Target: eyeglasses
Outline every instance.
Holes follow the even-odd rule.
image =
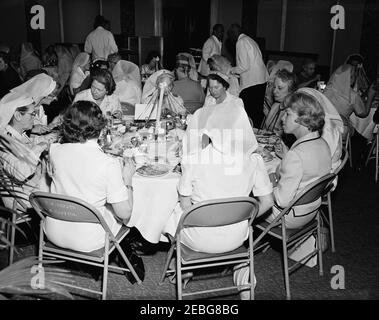
[[[31,115],[31,117],[35,117],[37,114],[37,112],[35,111],[33,112],[29,112],[31,113],[25,112],[23,113],[24,115],[27,114]]]

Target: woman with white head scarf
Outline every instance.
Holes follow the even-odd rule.
[[[183,100],[180,96],[176,96],[171,92],[173,88],[173,84],[175,77],[173,73],[165,69],[163,69],[158,71],[153,74],[147,79],[143,88],[142,97],[142,103],[148,105],[157,103],[159,96],[159,85],[164,82],[166,83],[165,92],[163,99],[162,106],[162,113],[185,114],[188,112],[183,105]]]
[[[42,63],[41,65],[41,61],[35,53],[34,50],[33,45],[30,43],[23,43],[21,46],[20,67],[21,77],[25,78],[28,72],[33,70],[37,70],[41,69]]]
[[[69,81],[69,86],[71,94],[74,95],[79,92],[81,91],[81,86],[83,82],[89,75],[90,66],[91,62],[89,53],[84,52],[80,52],[76,57],[72,67],[71,75]]]
[[[141,78],[139,68],[138,66],[131,62],[123,60],[119,60],[113,68],[112,73],[113,77],[116,83],[116,88],[114,94],[118,95],[121,102],[125,102],[134,105],[141,102],[142,91],[141,88]]]
[[[241,99],[226,93],[223,101],[217,103],[217,99],[212,97],[213,101],[196,111],[188,126],[186,136],[195,138],[194,143],[189,143],[191,149],[183,150],[182,169],[182,175],[178,185],[178,190],[180,197],[180,203],[174,211],[165,231],[174,234],[178,222],[183,212],[192,205],[202,201],[220,198],[248,196],[252,190],[260,202],[259,213],[262,214],[273,205],[272,196],[272,187],[262,157],[254,152],[258,146],[257,142]],[[192,250],[211,253],[218,253],[230,251],[239,247],[247,239],[247,221],[241,223],[214,228],[190,228],[183,231],[181,237],[181,241]]]
[[[233,74],[232,75],[230,71],[232,67],[232,66],[229,60],[225,57],[224,56],[215,54],[207,60],[211,71],[216,71],[220,72],[224,74],[228,77],[228,81],[229,85],[228,92],[233,95],[237,97],[239,96],[240,90],[239,82],[237,77]]]
[[[39,107],[37,114],[34,120],[34,124],[33,133],[42,133],[46,132],[50,130],[47,126],[47,117],[45,114],[42,104],[46,104],[49,105],[55,98],[56,90],[58,89],[56,83],[53,78],[43,73],[40,73],[24,83],[17,87],[12,89],[11,92],[17,92],[22,93],[27,96],[32,98],[33,100]]]
[[[15,192],[21,192],[25,194],[25,200],[27,201],[29,194],[33,191],[44,189],[47,192],[46,177],[46,166],[44,161],[40,160],[42,152],[48,149],[48,142],[42,142],[38,143],[27,136],[25,132],[32,129],[34,117],[36,113],[35,108],[36,104],[32,98],[21,92],[12,92],[1,98],[0,105],[0,132],[8,136],[11,140],[13,145],[17,145],[19,151],[24,157],[17,156],[12,153],[5,150],[0,150],[0,160],[3,168],[7,175],[17,181]],[[2,195],[3,200],[6,206],[12,206],[13,200]]]

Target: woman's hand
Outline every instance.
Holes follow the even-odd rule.
[[[34,125],[31,131],[34,134],[43,134],[51,131],[50,127],[49,126],[41,125]]]
[[[123,179],[125,184],[128,185],[132,185],[132,178],[135,173],[136,169],[135,165],[131,158],[124,158],[124,163],[122,171]]]

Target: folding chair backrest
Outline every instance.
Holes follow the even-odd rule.
[[[334,172],[335,175],[339,175],[337,174],[342,170],[346,163],[348,159],[349,155],[348,151],[344,146],[342,150],[342,155],[341,157],[342,159],[340,164],[336,169]]]
[[[192,227],[211,227],[222,226],[237,223],[255,217],[258,211],[259,205],[257,201],[250,197],[232,197],[234,198],[214,199],[216,200],[203,201],[191,207],[190,210],[184,213],[179,223],[178,230],[183,228]]]
[[[319,198],[321,197],[324,192],[324,191],[335,178],[337,176],[333,173],[324,176],[309,185],[293,200],[291,202],[287,207],[288,208],[299,205],[307,204],[315,201]]]
[[[19,205],[19,208],[25,211],[27,210],[27,205],[22,201],[26,201],[27,197],[25,193],[22,190],[20,184],[19,188],[16,188],[17,185],[15,181],[10,178],[4,171],[1,167],[0,170],[0,194],[2,198],[12,198],[13,200],[13,204],[12,209],[16,210]]]
[[[29,200],[33,207],[42,218],[46,216],[56,219],[65,221],[87,223],[97,223],[106,224],[102,217],[94,207],[84,201],[74,197],[67,196],[43,192],[35,192],[30,195]]]

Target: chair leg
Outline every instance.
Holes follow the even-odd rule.
[[[176,247],[172,246],[171,246],[169,251],[167,255],[166,262],[159,282],[160,286],[163,282],[166,275],[166,273],[168,268],[173,255],[174,249]]]
[[[287,248],[286,235],[285,226],[283,222],[282,225],[282,236],[283,256],[283,261],[284,269],[285,283],[286,295],[286,299],[289,300],[291,299],[290,289],[289,276],[288,259]]]
[[[11,244],[9,252],[9,265],[13,264],[14,257],[15,243],[15,239],[16,227],[15,229],[16,218],[15,214],[12,214],[12,225],[10,229],[10,242]]]
[[[254,270],[254,259],[253,240],[253,233],[251,225],[249,228],[249,237],[250,259],[249,263],[250,269],[250,300],[254,300],[255,298],[255,294],[254,296],[255,290],[255,286],[254,281],[255,277]]]
[[[352,151],[351,141],[350,134],[347,139],[349,140],[347,140],[347,144],[349,155],[349,159],[350,167],[353,168],[353,164]]]
[[[104,262],[103,271],[102,290],[102,300],[106,300],[107,294],[108,267],[109,261],[109,240],[108,235],[105,242]]]
[[[176,249],[176,265],[177,289],[178,300],[182,300],[182,283],[181,264],[181,256],[180,239],[177,240]]]
[[[331,249],[333,253],[335,252],[335,248],[334,231],[333,217],[332,208],[331,198],[331,194],[330,191],[327,195],[328,208],[329,220],[330,235],[331,243]],[[320,218],[321,220],[321,217]]]
[[[320,276],[323,276],[323,262],[322,255],[321,236],[321,218],[319,213],[318,211],[317,218],[317,246],[319,265],[319,272]]]
[[[367,166],[369,161],[371,158],[374,151],[374,147],[375,148],[377,144],[376,141],[376,137],[372,143],[371,147],[365,162],[365,166]]]
[[[119,253],[126,264],[129,270],[132,274],[133,276],[136,280],[138,284],[141,284],[142,282],[141,280],[134,269],[129,260],[124,253],[122,249],[119,244],[120,243],[115,243],[115,245]]]

